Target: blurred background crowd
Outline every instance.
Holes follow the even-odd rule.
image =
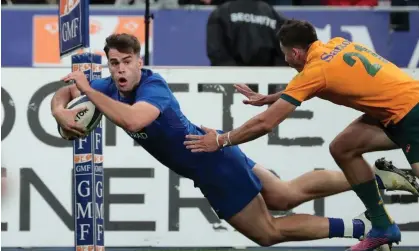
[[[270,4],[275,6],[279,5],[294,6],[415,6],[419,5],[419,0],[263,0]],[[180,5],[219,5],[223,3],[232,0],[152,0],[152,2],[168,1],[172,2],[176,2]],[[91,0],[90,3],[93,4],[102,5],[106,4],[107,5],[111,4],[120,5],[130,5],[143,4],[145,0]],[[57,4],[59,0],[2,0],[2,4]]]
[[[150,0],[150,5],[159,8],[181,8],[185,6],[211,7],[212,11],[207,21],[206,34],[206,53],[211,66],[288,66],[278,44],[274,36],[288,17],[282,14],[278,7],[297,6],[319,7],[338,6],[342,8],[346,6],[356,7],[405,6],[419,6],[419,0]],[[102,5],[123,7],[128,6],[139,9],[143,9],[145,0],[90,0],[90,4],[98,6]],[[401,12],[390,13],[391,23],[391,28],[395,30],[409,30],[409,14]],[[59,0],[2,0],[2,5],[21,5],[25,4],[58,5]]]

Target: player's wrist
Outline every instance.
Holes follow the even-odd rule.
[[[221,148],[223,147],[223,141],[221,135],[217,133],[216,136],[216,142],[218,147]]]
[[[231,145],[230,136],[230,132],[226,133],[228,134],[217,134],[217,139],[216,137],[218,147],[223,148]]]
[[[94,89],[89,85],[85,86],[84,85],[82,90],[79,90],[86,95],[88,95],[92,93],[93,92],[95,92],[95,89]]]
[[[265,100],[265,104],[272,104],[276,102],[280,97],[282,93],[283,92],[280,92],[272,94],[265,96],[264,102]]]
[[[274,99],[275,101],[275,99],[268,95],[264,95],[266,96],[262,99],[263,104],[265,105],[269,105],[275,102]]]

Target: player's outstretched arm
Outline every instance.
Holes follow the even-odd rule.
[[[242,144],[260,137],[272,131],[273,127],[274,128],[287,118],[289,114],[293,112],[296,108],[296,106],[282,99],[279,99],[265,111],[257,115],[249,120],[244,124],[242,126],[227,133],[220,135],[220,145],[235,145]]]
[[[98,108],[104,115],[114,123],[119,126],[128,131],[133,132],[138,132],[151,123],[160,115],[160,110],[154,106],[146,102],[138,102],[133,105],[124,104],[124,103],[114,100],[107,96],[97,91],[92,88],[90,88],[83,92],[88,96],[88,97]]]
[[[187,135],[185,143],[186,148],[194,152],[212,152],[229,145],[238,145],[258,138],[270,132],[274,127],[278,125],[305,100],[315,96],[319,92],[327,86],[322,67],[313,66],[308,68],[296,75],[288,85],[285,91],[270,96],[270,98],[277,99],[266,111],[254,117],[238,128],[230,132],[220,135],[217,134],[215,130],[205,129],[206,135]],[[267,103],[266,100],[269,96],[265,96],[255,93],[246,86],[237,86],[239,92],[250,99],[246,103],[258,104],[262,105]]]
[[[273,128],[279,124],[292,112],[296,109],[297,106],[283,99],[279,99],[263,113],[259,114],[248,121],[242,126],[227,133],[219,135],[215,130],[203,127],[202,128],[206,133],[206,135],[187,135],[184,145],[193,152],[212,152],[226,146],[242,144],[260,137],[270,132]]]
[[[257,93],[250,89],[247,85],[243,84],[236,84],[234,86],[238,92],[247,97],[249,99],[243,101],[244,104],[248,104],[250,105],[257,106],[270,105],[276,102],[280,97],[283,91],[268,95],[264,95]]]
[[[95,106],[110,120],[119,127],[131,132],[138,132],[156,119],[160,114],[160,110],[154,106],[146,102],[138,102],[133,105],[125,104],[109,97],[100,91],[95,89],[90,85],[83,72],[79,71],[76,71],[69,74],[62,79],[65,81],[74,80],[77,89],[84,93]]]
[[[282,94],[282,91],[278,92],[273,94],[267,95],[266,102],[266,104],[270,105],[274,103],[278,100],[279,100]]]

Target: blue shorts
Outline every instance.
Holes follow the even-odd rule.
[[[250,159],[236,146],[230,146],[213,153],[206,153],[204,159],[205,163],[204,167],[195,181],[195,185],[199,188],[217,214],[220,219],[228,220],[250,203],[250,201],[258,195],[262,188],[260,180],[254,173],[252,169],[256,163]]]

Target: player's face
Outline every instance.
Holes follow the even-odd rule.
[[[141,58],[137,55],[133,53],[126,53],[120,52],[115,49],[110,49],[108,53],[108,64],[110,71],[112,77],[118,89],[121,93],[128,92],[132,91],[139,83],[141,76],[141,72],[142,62]]]
[[[285,61],[293,68],[300,72],[304,68],[305,60],[305,56],[303,50],[296,48],[284,47],[281,43],[280,47],[285,56]]]

